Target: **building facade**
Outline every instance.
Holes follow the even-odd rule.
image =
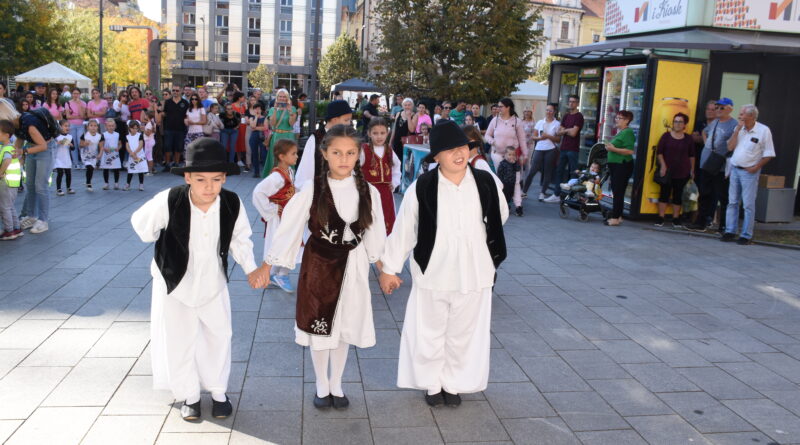
[[[199,46],[183,48],[178,44],[172,69],[174,84],[203,85],[209,82],[226,84],[235,83],[244,91],[248,90],[247,74],[260,64],[265,64],[276,74],[273,86],[287,88],[293,93],[308,90],[308,79],[312,69],[311,63],[315,16],[318,5],[322,5],[321,18],[320,53],[335,40],[341,29],[342,0],[162,0],[162,22],[169,24],[168,39],[196,40]]]
[[[584,11],[581,0],[545,0],[543,1],[531,1],[531,7],[534,11],[538,8],[540,16],[538,20],[534,25],[534,30],[542,30],[542,40],[531,61],[532,73],[550,56],[550,52],[557,49],[573,47],[578,45],[581,29],[581,21]]]
[[[584,11],[581,21],[579,37],[579,45],[584,45],[598,42],[604,39],[604,26],[605,0],[582,0],[582,7]]]

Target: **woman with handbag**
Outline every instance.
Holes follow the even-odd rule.
[[[659,217],[655,225],[659,227],[663,227],[667,204],[672,203],[672,228],[683,228],[680,218],[683,190],[689,180],[694,178],[695,157],[693,140],[685,134],[685,129],[689,119],[685,113],[677,113],[673,119],[673,124],[670,131],[664,133],[659,141],[657,148],[657,155],[659,163],[659,169],[658,174],[661,188],[658,203]]]
[[[615,125],[619,131],[613,139],[605,144],[608,153],[607,164],[611,178],[611,188],[613,195],[613,203],[611,215],[604,223],[609,226],[617,226],[621,224],[624,207],[624,200],[628,182],[633,171],[633,158],[636,134],[628,127],[633,118],[633,113],[626,110],[620,110],[615,118]]]

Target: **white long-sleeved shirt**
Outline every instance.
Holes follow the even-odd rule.
[[[313,183],[315,166],[316,139],[312,134],[308,139],[304,147],[303,154],[295,174],[295,184],[299,191],[305,183]]]
[[[252,200],[253,204],[263,219],[268,222],[273,218],[278,215],[279,206],[268,199],[286,185],[283,176],[277,172],[272,172],[265,178],[258,183],[253,192]],[[290,168],[289,173],[290,181],[294,184],[294,174]]]
[[[470,292],[493,286],[495,269],[486,242],[486,232],[477,185],[471,171],[467,170],[466,174],[458,186],[439,173],[436,239],[427,268],[423,275],[412,255],[411,270],[415,285],[428,290]],[[388,274],[398,274],[402,269],[405,261],[416,245],[418,230],[428,229],[419,227],[419,203],[416,196],[416,180],[406,191],[392,232],[387,239],[386,246],[382,257],[383,271]],[[496,186],[500,203],[501,220],[504,224],[508,217],[508,206],[502,204],[505,200],[501,186]]]
[[[227,284],[227,279],[222,270],[222,261],[218,254],[220,229],[220,200],[219,195],[208,211],[204,212],[191,203],[190,222],[189,255],[187,270],[179,285],[168,295],[191,307],[202,306],[217,297]],[[159,237],[161,230],[166,229],[169,222],[168,190],[164,190],[156,195],[132,214],[131,219],[132,226],[143,242],[155,242]],[[244,205],[240,202],[240,208],[234,227],[229,251],[235,261],[240,264],[245,273],[249,274],[256,269],[253,252],[253,244],[250,238],[252,232]],[[155,280],[164,280],[154,259],[151,264],[151,273]]]
[[[401,162],[394,151],[390,150],[392,157],[392,179],[391,181],[393,189],[397,188],[400,184],[401,180]],[[379,157],[383,157],[386,150],[384,146],[377,146],[373,147],[375,154]],[[362,149],[359,156],[360,165],[364,166],[366,156],[364,151]]]

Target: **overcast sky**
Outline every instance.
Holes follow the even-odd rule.
[[[139,5],[144,15],[152,20],[159,22],[161,19],[161,0],[138,0]]]

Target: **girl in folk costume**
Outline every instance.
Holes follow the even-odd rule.
[[[468,125],[463,128],[463,130],[469,141],[468,145],[469,147],[469,163],[472,167],[489,172],[494,174],[483,152],[484,141],[482,135],[476,126]]]
[[[295,340],[298,344],[309,347],[316,377],[314,404],[317,408],[345,408],[349,402],[342,389],[342,377],[350,344],[361,348],[372,347],[376,342],[373,320],[369,282],[370,263],[376,262],[382,252],[386,237],[379,192],[364,179],[358,161],[361,144],[355,129],[349,126],[339,125],[329,129],[322,142],[320,150],[323,157],[321,172],[312,183],[302,187],[285,208],[266,261],[269,265],[293,268],[305,227],[309,227],[311,234],[305,245],[298,284]]]
[[[56,183],[58,196],[64,196],[64,192],[61,187],[63,177],[66,176],[67,193],[72,194],[76,193],[71,186],[72,179],[71,170],[71,164],[70,151],[72,143],[72,137],[69,132],[69,123],[66,119],[59,122],[60,130],[60,135],[56,137],[57,147],[55,152],[53,168],[57,171]]]
[[[157,127],[155,112],[151,110],[142,110],[140,115],[142,119],[140,123],[144,126],[141,129],[143,134],[145,155],[148,167],[148,175],[152,175],[154,172],[153,157],[153,149],[155,146],[155,135]]]
[[[113,171],[114,177],[114,190],[119,190],[119,178],[121,166],[120,153],[120,134],[116,132],[116,124],[114,119],[106,119],[105,124],[106,130],[102,135],[103,139],[102,156],[100,163],[100,167],[103,171],[104,185],[103,190],[109,190],[109,171]]]
[[[387,146],[388,133],[389,131],[387,122],[383,118],[377,117],[372,119],[368,125],[368,135],[371,142],[363,144],[359,159],[364,177],[369,183],[376,187],[380,194],[387,235],[391,233],[395,218],[395,208],[393,194],[393,190],[401,184],[400,160],[391,148]]]
[[[264,250],[264,258],[268,253],[280,223],[284,208],[295,193],[293,167],[296,163],[298,156],[297,144],[293,140],[283,139],[275,143],[273,149],[277,162],[277,166],[273,168],[272,172],[255,187],[252,200],[262,219],[265,223]],[[275,266],[269,282],[290,293],[295,291],[288,277],[288,269],[280,266]]]
[[[130,189],[131,182],[134,174],[138,174],[139,186],[139,191],[144,191],[144,175],[149,172],[144,145],[144,139],[142,133],[139,132],[140,128],[139,122],[135,120],[130,120],[127,125],[128,129],[126,149],[129,155],[126,163],[127,167],[127,180],[124,189],[126,191]]]
[[[389,294],[403,282],[395,275],[402,271],[406,258],[413,251],[410,267],[413,282],[407,305],[401,338],[397,386],[426,390],[425,401],[432,406],[444,404],[457,407],[461,402],[459,394],[478,392],[486,388],[489,374],[491,299],[496,269],[507,255],[502,225],[509,216],[501,188],[491,174],[469,166],[469,140],[455,122],[444,119],[435,124],[431,132],[430,155],[438,162],[438,167],[420,176],[406,191],[393,232],[388,238],[383,256],[380,283],[383,290]]]
[[[87,131],[80,136],[80,158],[82,163],[86,169],[85,179],[87,191],[92,192],[92,180],[94,169],[98,164],[101,152],[103,152],[104,139],[102,135],[99,131],[99,125],[95,119],[90,119],[87,125]]]
[[[226,161],[225,151],[221,143],[210,138],[199,138],[188,145],[185,167],[171,169],[174,174],[182,175],[187,184],[162,191],[133,213],[131,220],[132,226],[143,242],[155,242],[155,255],[150,268],[153,286],[151,310],[151,348],[154,389],[170,389],[177,401],[185,401],[180,411],[184,420],[198,420],[201,415],[201,385],[211,393],[213,418],[224,418],[232,414],[232,406],[226,394],[231,365],[231,341],[232,335],[230,299],[227,286],[229,252],[247,275],[250,285],[257,288],[264,287],[268,281],[267,267],[257,268],[253,255],[250,224],[243,204],[236,194],[222,188],[227,176],[239,173],[239,167]]]

